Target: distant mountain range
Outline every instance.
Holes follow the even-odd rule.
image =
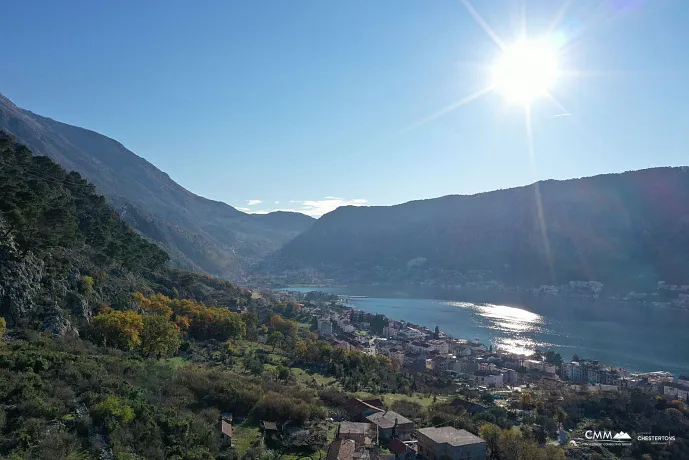
[[[210,200],[193,194],[176,183],[166,174],[116,141],[93,131],[65,124],[33,113],[18,107],[0,94],[0,128],[16,136],[18,141],[28,146],[35,154],[48,156],[67,169],[79,172],[97,187],[123,219],[143,235],[167,250],[174,264],[180,268],[202,272],[233,280],[243,280],[248,268],[279,248],[286,242],[310,227],[315,219],[299,213],[277,212],[264,215],[246,214],[224,203]]]
[[[429,282],[456,284],[494,280],[511,285],[530,286],[566,283],[571,280],[604,282],[611,289],[655,288],[657,281],[689,285],[689,167],[651,169],[562,181],[549,180],[522,187],[467,196],[448,196],[385,207],[342,207],[321,217],[311,228],[291,241],[262,264],[261,271],[273,276],[286,275],[287,282],[327,279],[343,283],[382,283]]]
[[[660,168],[562,181],[549,180],[527,186],[467,196],[448,196],[391,206],[365,207],[342,207],[316,220],[298,213],[277,212],[264,215],[245,214],[226,204],[195,195],[174,182],[170,177],[114,140],[97,133],[49,119],[20,108],[0,94],[0,129],[10,132],[37,155],[47,155],[67,169],[77,171],[95,185],[127,224],[168,252],[175,266],[236,281],[279,280],[285,282],[328,281],[343,283],[430,283],[454,285],[495,281],[509,285],[532,286],[580,281],[601,281],[609,288],[626,290],[653,288],[660,281],[676,284],[689,284],[689,168]]]

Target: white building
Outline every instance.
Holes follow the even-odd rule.
[[[542,372],[551,374],[555,374],[558,368],[554,365],[551,365],[545,362],[536,360],[524,360],[523,365],[526,369],[536,370]]]
[[[517,373],[515,370],[507,368],[502,368],[500,369],[496,369],[502,374],[503,378],[503,383],[511,385],[516,385],[517,383]]]
[[[383,328],[383,335],[386,337],[397,337],[399,331],[395,328],[388,326],[387,326]]]
[[[464,348],[460,348],[456,351],[456,355],[459,356],[463,357],[467,357],[471,356],[472,353],[471,348],[467,347],[462,347]]]
[[[668,382],[663,385],[663,392],[664,396],[682,400],[687,401],[689,400],[689,387],[683,385],[675,382]]]
[[[482,344],[478,343],[468,343],[468,345],[471,350],[473,354],[478,354],[486,352],[487,350],[486,346]]]
[[[326,337],[332,337],[333,333],[332,321],[328,318],[322,318],[318,320],[318,329],[319,335]]]
[[[416,329],[409,327],[408,327],[402,331],[401,330],[401,334],[412,340],[420,339],[424,338],[426,334]]]
[[[563,373],[568,380],[575,382],[579,382],[585,380],[586,376],[586,372],[583,366],[578,362],[571,362],[563,365]]]
[[[475,371],[472,376],[473,383],[477,386],[483,386],[490,387],[499,388],[503,387],[503,374],[491,371]]]
[[[408,351],[412,353],[418,353],[427,354],[431,352],[432,348],[427,343],[418,341],[414,341],[412,342],[408,342],[404,345]]]
[[[426,342],[432,351],[433,350],[437,351],[441,354],[445,355],[449,353],[449,343],[445,341],[441,340],[430,340]]]

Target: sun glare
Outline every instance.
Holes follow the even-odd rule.
[[[537,99],[548,95],[560,74],[557,51],[545,41],[533,41],[524,39],[504,49],[503,54],[494,67],[494,87],[506,97],[509,101],[524,104],[529,104]]]

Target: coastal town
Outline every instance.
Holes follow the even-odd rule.
[[[331,296],[330,301],[300,303],[302,313],[311,315],[319,339],[347,352],[356,351],[370,355],[387,357],[396,371],[407,373],[423,373],[451,380],[454,395],[437,395],[469,414],[487,412],[492,407],[499,407],[509,412],[517,422],[536,416],[538,409],[527,402],[537,395],[558,394],[596,395],[628,392],[636,389],[650,392],[669,401],[687,401],[689,393],[689,376],[674,376],[668,372],[634,373],[622,368],[608,366],[595,360],[583,359],[576,356],[566,360],[552,351],[539,351],[529,356],[512,353],[483,344],[477,339],[455,338],[443,332],[437,326],[433,329],[356,310],[341,299],[336,300]],[[392,410],[379,398],[352,398],[347,399],[344,414],[331,422],[336,423],[335,436],[328,448],[327,460],[342,460],[378,458],[383,445],[388,459],[449,459],[456,460],[488,458],[487,441],[469,431],[453,426],[416,426],[414,420]],[[570,448],[586,441],[582,434],[559,423],[554,431],[534,424],[528,428],[541,432],[542,443]],[[582,406],[564,406],[564,411],[583,414]],[[278,293],[291,299],[294,293]]]

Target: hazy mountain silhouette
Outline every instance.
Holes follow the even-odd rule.
[[[47,155],[67,169],[79,172],[97,187],[106,197],[126,222],[168,251],[174,263],[180,267],[236,280],[242,278],[246,268],[282,246],[287,241],[311,226],[314,219],[303,214],[282,212],[259,215],[246,214],[224,203],[207,199],[194,194],[177,184],[166,174],[116,141],[95,132],[56,121],[17,107],[8,99],[0,94],[0,128],[15,135],[18,141],[28,146],[35,155]]]
[[[281,251],[262,265],[263,271],[274,274],[305,273],[344,282],[397,282],[447,279],[449,283],[480,279],[495,279],[521,285],[557,284],[573,280],[596,280],[615,286],[651,286],[661,280],[689,285],[689,167],[660,168],[562,181],[550,180],[527,186],[467,196],[448,196],[385,207],[343,207],[323,216],[307,231],[285,245]]]

